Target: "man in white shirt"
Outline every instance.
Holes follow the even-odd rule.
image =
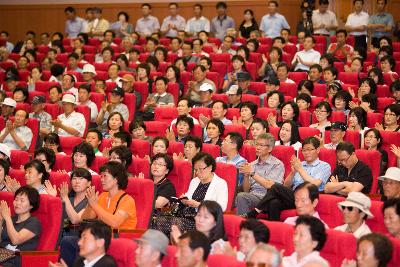
[[[313,36],[306,36],[304,42],[303,46],[304,48],[303,50],[296,53],[291,64],[296,67],[293,69],[296,71],[309,71],[311,65],[318,64],[321,56],[319,52],[313,49],[313,48],[315,44],[315,40]]]
[[[76,38],[79,33],[83,32],[87,29],[85,20],[77,16],[75,8],[71,7],[67,7],[64,11],[67,20],[65,24],[65,30],[66,36],[64,37],[72,38]]]
[[[338,24],[335,13],[331,12],[333,11],[328,10],[329,4],[329,0],[319,0],[319,8],[313,11],[312,18],[314,33],[314,34],[319,35],[328,36],[330,35],[330,31],[336,30],[338,26]]]
[[[177,37],[178,33],[178,30],[184,30],[186,25],[186,21],[182,16],[178,15],[178,12],[179,8],[178,4],[174,2],[169,4],[169,8],[170,16],[166,17],[163,21],[162,25],[161,26],[161,33],[165,35],[167,37]]]
[[[367,35],[367,31],[369,20],[369,16],[367,12],[362,11],[364,3],[364,0],[353,0],[354,8],[354,12],[349,15],[346,22],[345,27],[349,34],[354,36],[355,40],[355,48],[361,47],[367,50],[367,41],[366,39]]]
[[[83,84],[79,86],[78,93],[78,97],[79,105],[84,105],[89,107],[90,109],[91,116],[90,117],[90,123],[91,123],[95,124],[98,113],[98,109],[96,104],[90,100],[91,89],[91,85],[89,84]]]
[[[6,122],[6,126],[0,133],[0,142],[8,146],[12,150],[28,150],[31,144],[33,135],[31,129],[26,126],[28,119],[29,115],[26,111],[21,109],[21,110],[16,111],[14,118],[14,123],[9,120]]]
[[[139,33],[142,37],[146,37],[151,36],[151,34],[159,31],[160,30],[160,26],[159,22],[157,18],[151,15],[152,8],[150,4],[146,3],[145,3],[141,6],[143,17],[139,19],[138,19],[136,24],[135,31]]]
[[[161,260],[163,256],[167,255],[167,249],[169,242],[169,240],[166,235],[161,232],[157,230],[152,229],[148,229],[142,236],[141,238],[135,240],[138,245],[135,251],[135,262],[138,267],[161,267]]]
[[[69,93],[73,94],[77,99],[78,96],[78,90],[75,86],[76,79],[75,79],[74,75],[70,74],[64,74],[62,80],[61,85],[63,93]]]
[[[195,118],[190,115],[191,109],[193,105],[192,101],[191,101],[187,98],[182,98],[178,101],[177,106],[177,108],[178,116],[185,115],[193,119],[193,123],[195,124],[199,124],[199,121]],[[176,118],[169,124],[171,125],[171,129],[174,124],[176,124],[177,118]]]
[[[290,26],[287,21],[285,17],[277,12],[277,10],[279,6],[277,1],[269,1],[268,3],[268,7],[269,13],[266,15],[262,17],[260,24],[260,29],[262,32],[264,37],[268,37],[273,38],[280,36],[280,32],[283,28],[290,29]]]
[[[185,29],[186,34],[189,36],[197,36],[198,32],[203,31],[210,32],[210,22],[206,17],[202,16],[202,12],[203,8],[201,4],[195,4],[193,8],[194,13],[194,17],[188,20]]]
[[[54,127],[54,131],[60,136],[76,136],[83,137],[86,125],[86,121],[84,115],[80,113],[74,111],[75,106],[76,102],[74,95],[70,94],[65,94],[62,99],[62,103],[64,111],[64,113],[59,115],[56,120],[51,121],[51,123]]]

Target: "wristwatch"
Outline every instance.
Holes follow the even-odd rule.
[[[249,177],[252,178],[253,178],[255,174],[254,170],[253,172],[251,172]]]

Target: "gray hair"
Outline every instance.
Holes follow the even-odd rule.
[[[262,133],[264,134],[260,134],[257,138],[257,140],[262,139],[266,139],[268,142],[268,144],[272,149],[275,145],[275,141],[276,141],[274,136],[272,134],[268,133]]]
[[[266,263],[271,265],[271,267],[276,267],[280,266],[281,262],[281,255],[279,251],[273,246],[268,244],[263,243],[259,243],[251,250],[246,259],[246,261],[249,261],[254,253],[258,250],[269,253],[272,255],[272,260],[270,261],[272,262]]]
[[[129,36],[127,36],[122,39],[124,40],[128,40],[131,44],[135,43],[133,41],[133,38]]]

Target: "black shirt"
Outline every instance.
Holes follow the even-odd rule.
[[[175,197],[176,195],[176,191],[174,186],[169,179],[165,178],[164,180],[159,183],[156,184],[156,199],[160,196],[170,200],[171,197]]]
[[[255,23],[252,24],[252,25],[248,27],[244,27],[244,24],[240,25],[239,30],[241,34],[242,37],[248,39],[250,37],[250,33],[255,30],[258,30],[259,29],[257,24]]]
[[[37,217],[32,216],[27,219],[23,221],[18,223],[16,222],[18,218],[16,215],[12,216],[12,220],[14,227],[17,232],[22,231],[20,230],[25,229],[35,234],[34,237],[28,240],[23,243],[16,246],[17,249],[21,251],[26,251],[30,250],[31,251],[35,250],[38,244],[41,231],[41,226],[40,222]],[[8,244],[13,245],[8,234],[6,225],[4,220],[3,223],[3,229],[1,234],[1,238],[0,247],[6,247]]]
[[[349,176],[348,171],[348,169],[341,165],[337,165],[332,174],[332,176],[338,176],[339,182],[346,181],[353,182],[357,182],[363,185],[364,186],[361,192],[365,194],[366,194],[370,193],[372,182],[372,172],[369,166],[362,162],[363,161],[358,160],[358,161],[351,171]]]

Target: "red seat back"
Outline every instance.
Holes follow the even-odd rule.
[[[207,117],[211,118],[211,109],[209,108],[200,107],[196,107],[191,109],[190,115],[197,119],[199,119],[200,114],[202,114]]]
[[[227,109],[226,118],[232,121],[235,116],[238,120],[240,116],[240,109],[238,108],[229,108]]]
[[[245,143],[242,147],[240,152],[238,153],[248,161],[246,162],[253,162],[257,158],[256,154],[256,150],[255,146],[250,145],[246,144]]]
[[[293,239],[294,229],[292,225],[286,224],[282,222],[270,221],[262,220],[263,223],[267,226],[270,231],[270,237],[269,244],[275,246],[279,251],[284,250],[284,255],[287,256],[292,254],[294,250]]]
[[[52,171],[51,173],[50,171],[50,175],[49,179],[52,185],[55,185],[57,189],[60,188],[61,184],[64,182],[65,182],[70,185],[70,177],[68,174],[64,173],[56,172]]]
[[[380,172],[381,153],[379,151],[375,150],[364,150],[356,149],[356,154],[359,160],[360,160],[370,167],[372,174],[373,177],[371,189],[370,193],[374,193],[373,194],[377,193],[378,185],[378,179]]]
[[[329,227],[329,228],[333,228],[343,224],[343,215],[337,204],[342,201],[344,201],[344,197],[342,197],[330,194],[320,194],[318,204],[316,208],[321,218]]]
[[[103,156],[96,156],[92,163],[92,166],[91,164],[90,168],[97,173],[99,173],[99,170],[101,166],[108,162],[108,158]]]
[[[143,109],[145,103],[149,94],[148,82],[141,82],[137,81],[133,83],[133,87],[135,90],[136,91],[140,93],[142,97],[140,108],[141,109]]]
[[[107,253],[113,257],[118,267],[128,267],[135,266],[135,251],[137,247],[137,243],[134,240],[126,238],[113,238],[108,249]]]
[[[10,168],[9,172],[9,176],[12,178],[16,179],[21,185],[22,186],[26,185],[25,175],[25,171],[22,169],[16,169]]]
[[[300,139],[303,140],[308,137],[313,137],[311,136],[319,135],[320,133],[320,131],[318,129],[305,127],[299,127],[299,129]]]
[[[249,90],[253,91],[257,93],[257,95],[262,95],[260,94],[266,93],[265,84],[266,83],[260,82],[250,82],[249,89]]]
[[[285,95],[293,97],[293,98],[297,96],[297,87],[296,83],[287,83],[283,82],[281,83],[280,84],[279,91],[280,91]]]
[[[226,211],[230,211],[232,208],[233,202],[235,198],[237,187],[237,174],[238,172],[235,165],[218,162],[217,167],[215,171],[216,174],[227,182],[228,190],[228,202],[227,206]]]
[[[376,232],[378,232],[386,235],[388,232],[385,226],[384,222],[384,218],[382,210],[384,202],[380,201],[371,201],[371,206],[370,210],[374,217],[366,220],[366,224],[370,227],[371,231]]]
[[[152,121],[145,121],[146,131],[146,135],[149,136],[155,137],[158,136],[165,136],[166,130],[167,130],[169,125],[168,124],[164,122]]]
[[[58,153],[57,155],[56,153],[56,160],[53,169],[53,171],[64,170],[68,172],[72,170],[72,160],[70,155],[67,155]]]
[[[354,259],[356,255],[357,243],[356,239],[353,234],[327,229],[327,240],[323,248],[320,253],[322,257],[328,261],[333,267],[340,267],[344,259]]]
[[[230,214],[224,214],[224,226],[226,235],[228,240],[232,246],[232,247],[236,247],[239,248],[239,243],[238,241],[240,233],[240,223],[245,220],[244,218],[236,215]]]
[[[48,93],[48,91],[51,87],[59,85],[59,84],[60,83],[56,82],[40,81],[35,83],[35,91],[38,91]]]
[[[184,144],[179,142],[170,142],[169,145],[167,152],[167,154],[171,156],[175,153],[177,154],[182,153],[183,155],[184,151]]]
[[[242,102],[247,102],[247,101],[255,103],[259,108],[260,106],[260,99],[258,95],[244,94],[242,96]]]
[[[134,155],[136,155],[142,158],[147,155],[150,155],[150,148],[151,146],[149,142],[145,140],[135,139],[133,139],[130,147],[133,154]]]
[[[301,81],[303,80],[307,80],[308,79],[308,75],[307,72],[289,72],[288,74],[288,78],[292,80],[297,84]]]
[[[18,169],[22,166],[29,162],[29,155],[27,151],[17,150],[11,150],[10,158],[11,164],[11,168]]]
[[[370,112],[368,113],[367,114],[367,127],[370,128],[375,128],[375,124],[378,123],[380,123],[380,125],[383,121],[383,114],[379,113],[374,113]]]
[[[207,144],[203,143],[202,146],[202,152],[205,152],[209,154],[215,158],[221,156],[221,147],[217,145],[213,144]]]
[[[388,267],[393,267],[400,266],[400,240],[394,238],[390,238],[391,242],[392,242],[393,250],[392,258],[388,265]]]
[[[380,131],[381,134],[383,139],[382,148],[383,149],[388,153],[388,159],[389,157],[388,163],[388,167],[392,167],[397,166],[396,163],[396,157],[391,150],[390,147],[393,144],[397,146],[398,148],[400,145],[400,132],[396,132]]]
[[[81,137],[71,136],[60,136],[60,144],[62,151],[68,155],[71,155],[74,147],[79,144],[83,142],[83,140]]]
[[[243,139],[246,139],[246,128],[242,125],[236,125],[233,124],[229,125],[225,125],[224,135],[223,133],[222,137],[224,138],[226,137],[228,133],[233,132],[237,132],[242,135]]]
[[[269,108],[265,107],[260,107],[262,108],[258,108],[256,116],[258,118],[260,118],[264,120],[267,120],[269,114],[272,114],[273,116],[277,116],[277,111],[274,109]]]
[[[285,146],[279,145],[274,147],[271,153],[274,157],[278,158],[284,164],[285,172],[284,177],[285,179],[290,172],[291,165],[290,164],[290,160],[291,156],[295,155],[295,151],[293,147],[291,146]]]
[[[182,160],[174,160],[174,167],[173,169],[168,176],[168,179],[173,183],[176,190],[177,197],[187,192],[192,176],[192,167],[190,162]]]
[[[178,117],[177,107],[172,107],[166,106],[164,107],[156,107],[154,111],[154,120],[157,121],[166,122],[164,123],[170,124],[174,119]]]
[[[77,105],[75,109],[75,110],[83,115],[85,119],[85,129],[83,135],[83,137],[85,137],[87,133],[89,126],[91,115],[91,108],[90,110],[89,106],[83,105]],[[135,103],[134,101],[133,103]]]
[[[207,261],[207,266],[212,267],[239,267],[246,266],[244,262],[238,262],[234,256],[229,256],[221,254],[212,254],[208,256]]]
[[[136,176],[140,174],[138,173],[143,173],[145,178],[149,178],[150,176],[150,164],[147,158],[138,158],[133,156],[131,165],[128,168],[128,172],[129,172],[134,176]]]

